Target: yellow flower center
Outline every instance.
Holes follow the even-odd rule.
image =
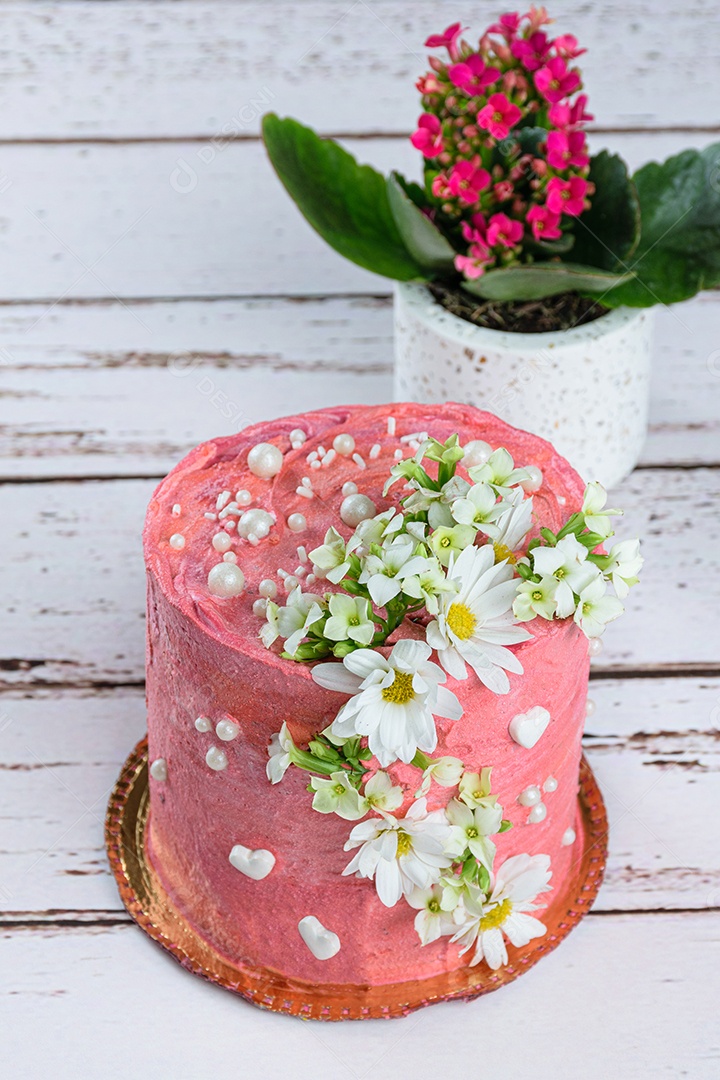
[[[360,625],[360,620],[358,616],[354,615],[348,619],[348,625],[356,627]]]
[[[480,835],[476,826],[469,826],[466,830],[466,834],[468,838],[473,839],[477,838]]]
[[[492,908],[487,914],[483,915],[480,921],[480,928],[481,932],[500,927],[506,920],[512,912],[512,902],[508,899],[504,899],[501,903]]]
[[[451,538],[447,536],[442,536],[439,541],[439,546],[444,549],[451,547],[452,543]]]
[[[505,560],[514,565],[517,561],[517,556],[510,548],[503,544],[497,542],[492,544],[495,555],[495,564]]]
[[[412,844],[410,835],[404,832],[398,832],[397,851],[396,857],[407,855],[411,850]]]
[[[450,628],[457,637],[462,640],[466,640],[472,637],[477,623],[477,619],[470,609],[465,604],[459,603],[453,603],[450,607],[447,617],[447,622]]]
[[[537,589],[532,592],[531,596],[532,600],[537,602],[543,599],[543,593],[541,589]]]
[[[427,909],[434,914],[439,913],[441,909],[440,904],[437,898],[432,898],[427,904]]]
[[[340,783],[334,785],[333,790],[336,795],[341,796],[345,793],[345,787]]]
[[[382,697],[384,701],[400,704],[405,704],[413,699],[414,695],[412,674],[395,671],[394,679],[393,683],[382,689]]]

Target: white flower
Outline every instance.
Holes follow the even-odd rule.
[[[479,527],[492,541],[497,561],[510,557],[521,548],[532,525],[532,517],[533,501],[531,496],[526,498],[520,488],[510,496],[496,521],[489,521]]]
[[[309,554],[316,576],[327,579],[336,585],[345,577],[350,565],[347,557],[347,551],[344,538],[331,526],[327,531],[322,545],[312,550]]]
[[[266,773],[271,782],[275,784],[281,781],[292,761],[292,752],[296,749],[285,722],[279,732],[272,735],[268,750],[269,758],[266,768]]]
[[[450,788],[457,786],[463,774],[464,765],[460,759],[452,756],[446,756],[430,761],[424,770],[422,776],[422,783],[420,788],[414,796],[418,798],[427,794],[433,779],[439,786]]]
[[[452,559],[474,543],[478,531],[473,526],[461,525],[455,525],[451,527],[438,527],[431,534],[428,539],[429,544],[442,566],[448,567]]]
[[[438,490],[423,487],[416,481],[410,481],[417,490],[404,501],[405,509],[414,514],[425,511],[428,513],[428,522],[431,528],[448,527],[453,525],[453,516],[450,507],[465,496],[472,486],[464,479],[458,476],[454,476]]]
[[[280,635],[278,622],[279,606],[271,600],[268,600],[265,614],[266,622],[260,629],[259,636],[266,648],[270,648]]]
[[[618,509],[608,509],[604,507],[608,496],[605,489],[599,482],[589,482],[585,489],[582,507],[582,512],[585,516],[585,523],[588,529],[604,538],[612,535],[613,530],[608,518],[612,516],[622,516],[622,511]]]
[[[380,555],[370,554],[364,558],[362,571],[358,580],[362,584],[366,584],[373,601],[379,607],[384,607],[402,591],[402,577],[411,575],[425,566],[425,559],[421,556],[413,556],[416,541],[406,534],[402,534],[383,546]]]
[[[512,569],[505,563],[495,564],[492,546],[465,548],[447,574],[458,581],[459,589],[454,597],[441,596],[437,620],[430,623],[426,630],[428,645],[437,650],[440,662],[448,673],[459,680],[467,677],[466,661],[472,667],[481,681],[493,692],[503,694],[509,692],[510,686],[506,671],[522,674],[522,664],[505,646],[527,640],[533,635],[514,624],[511,609],[516,590]]]
[[[493,452],[485,463],[469,468],[468,473],[473,481],[487,483],[494,487],[498,494],[503,495],[508,493],[510,489],[529,477],[525,468],[515,468],[513,458],[505,448],[499,448]]]
[[[609,554],[610,562],[604,572],[611,580],[618,598],[623,599],[628,595],[630,587],[637,583],[639,573],[644,561],[640,553],[640,543],[637,538],[616,543],[610,550]]]
[[[350,781],[349,774],[344,770],[340,770],[327,778],[311,777],[310,786],[315,793],[312,803],[312,808],[320,813],[327,814],[334,813],[347,820],[357,820],[365,816],[368,811],[361,798],[358,791]]]
[[[505,505],[503,502],[498,502],[497,493],[488,483],[479,483],[471,487],[465,497],[459,499],[452,504],[451,510],[452,516],[458,524],[473,525],[477,528],[486,523],[495,521],[501,514]]]
[[[413,924],[423,946],[435,941],[440,937],[452,934],[456,931],[457,926],[452,915],[441,908],[443,890],[438,884],[425,889],[416,888],[406,897],[407,903],[418,911]]]
[[[486,806],[478,806],[472,809],[460,801],[452,799],[446,810],[447,817],[453,826],[453,835],[448,850],[453,856],[462,857],[467,849],[490,873],[497,848],[489,837],[498,833],[502,822],[502,807],[498,805]]]
[[[458,798],[468,806],[472,808],[481,807],[495,807],[498,798],[491,794],[491,767],[482,768],[481,773],[465,772],[459,782],[459,793]]]
[[[372,641],[376,628],[372,618],[372,610],[369,602],[363,598],[338,593],[330,596],[329,602],[330,618],[325,622],[322,635],[332,641],[344,641],[349,639],[366,646]]]
[[[398,819],[387,813],[354,826],[344,850],[360,848],[343,872],[344,876],[355,873],[360,877],[374,879],[378,897],[386,907],[393,907],[403,895],[409,896],[416,888],[428,888],[439,880],[442,871],[450,866],[451,860],[444,850],[450,835],[450,828],[442,810],[427,813],[426,799],[420,799],[413,803],[404,818]]]
[[[360,522],[347,544],[347,551],[352,552],[361,546],[369,548],[371,544],[380,544],[386,539],[392,537],[404,528],[404,515],[392,507],[372,518]]]
[[[475,951],[470,965],[475,965],[484,958],[493,971],[509,961],[503,934],[517,948],[523,947],[533,939],[544,935],[546,931],[544,924],[529,914],[543,906],[531,902],[539,895],[550,890],[550,860],[548,856],[520,854],[507,859],[498,869],[491,894],[487,901],[478,890],[469,890],[463,898],[462,908],[456,917],[464,920],[452,940],[462,942],[461,955],[475,945]]]
[[[595,578],[597,569],[592,562],[587,562],[588,549],[576,539],[576,535],[570,534],[559,541],[555,547],[541,546],[534,549],[532,553],[534,571],[542,577],[551,576],[557,583],[553,594],[556,605],[555,613],[558,618],[566,618],[574,613],[576,605],[574,594],[579,593]],[[545,618],[553,617],[541,611],[537,611]]]
[[[422,600],[429,614],[438,614],[438,596],[443,593],[456,593],[456,584],[447,578],[437,559],[432,557],[424,558],[422,565],[416,564],[410,568],[415,572],[409,574],[407,565],[402,568],[399,575],[402,581],[402,592],[407,596],[417,600]]]
[[[588,638],[599,637],[604,631],[606,624],[620,616],[624,610],[623,604],[617,598],[606,594],[606,583],[602,574],[598,570],[597,577],[580,592],[577,608],[575,612],[574,619]]]
[[[556,598],[558,583],[554,577],[547,576],[542,578],[540,582],[526,581],[517,584],[517,595],[513,603],[512,609],[515,616],[519,621],[530,621],[538,615],[550,621],[556,612],[557,605]]]
[[[366,783],[363,794],[364,805],[370,810],[392,812],[400,807],[403,801],[403,793],[402,788],[393,785],[387,773],[377,770]]]
[[[278,608],[274,603],[269,602],[266,611],[267,625],[261,629],[261,637],[267,648],[278,636],[285,638],[284,650],[291,656],[296,652],[309,628],[322,617],[325,601],[314,594],[303,594],[300,585],[290,593],[287,606]]]
[[[383,767],[398,759],[410,764],[418,748],[428,752],[434,750],[437,743],[434,715],[458,720],[463,712],[457,697],[441,684],[447,679],[440,667],[428,660],[432,650],[424,642],[404,639],[397,642],[386,659],[378,650],[358,649],[344,658],[342,663],[321,663],[312,668],[313,679],[325,688],[353,695],[341,709],[331,727],[333,734],[344,738],[354,735],[367,736],[369,748]]]

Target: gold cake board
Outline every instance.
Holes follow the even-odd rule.
[[[187,970],[237,994],[258,1007],[303,1018],[327,1020],[386,1018],[404,1015],[425,1006],[452,999],[472,999],[513,981],[559,944],[590,909],[602,882],[607,850],[607,817],[598,785],[584,756],[581,762],[579,795],[580,819],[574,850],[578,852],[572,874],[557,893],[553,892],[541,917],[548,932],[520,950],[508,945],[510,964],[494,972],[483,962],[473,967],[468,965],[430,979],[377,986],[347,984],[323,985],[285,977],[273,970],[231,964],[198,935],[172,903],[146,857],[145,834],[149,806],[147,738],[142,739],[126,762],[110,798],[106,820],[106,842],[109,859],[125,908],[140,927]]]

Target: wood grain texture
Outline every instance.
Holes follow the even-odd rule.
[[[106,299],[348,293],[388,291],[388,282],[342,259],[313,232],[275,176],[259,142],[233,142],[205,165],[201,147],[168,142],[130,145],[17,145],[4,148],[1,162],[8,184],[0,183],[0,260],[4,300],[46,300],[49,314],[59,299],[96,298]],[[705,133],[598,135],[593,142],[595,150],[607,145],[622,153],[633,167],[693,145],[706,145],[713,137]],[[396,167],[413,177],[420,171],[420,158],[406,139],[347,140],[346,145],[361,159],[387,172]]]
[[[465,1061],[481,1060],[489,1075],[513,1078],[532,1072],[533,1080],[607,1080],[608,1076],[644,1080],[716,1080],[720,1066],[716,1013],[720,965],[720,916],[716,913],[589,916],[554,953],[511,987],[470,1004],[448,1003],[392,1022],[376,1021],[339,1025],[305,1024],[258,1010],[184,972],[134,927],[79,927],[69,931],[38,928],[0,940],[0,964],[13,973],[13,987],[1,995],[5,1022],[1,1036],[4,1058],[13,1063],[12,1080],[30,1080],[51,1075],[54,1080],[75,1080],[79,1076],[147,1075],[189,1080],[210,1075],[220,1080],[238,1077],[285,1076],[306,1080],[333,1076],[339,1080],[393,1080],[398,1076],[428,1076],[445,1071],[450,1047],[461,1045]]]
[[[392,399],[392,307],[390,297],[331,297],[323,299],[263,299],[62,305],[37,322],[44,309],[39,305],[0,306],[0,479],[63,476],[158,476],[168,471],[192,444],[263,419],[339,402],[375,404]],[[658,308],[649,436],[641,461],[644,465],[717,464],[720,460],[720,352],[717,348],[720,293],[708,293],[676,309]]]
[[[269,108],[293,114],[327,132],[402,132],[409,129],[419,112],[414,82],[426,67],[425,37],[443,28],[455,14],[428,0],[305,0],[301,3],[214,2],[23,3],[3,6],[4,63],[0,94],[0,138],[131,137],[256,134],[260,114]],[[673,12],[672,48],[668,49],[668,26],[648,0],[607,0],[595,5],[557,0],[552,5],[558,32],[573,32],[589,50],[581,62],[593,111],[602,127],[622,127],[717,124],[720,119],[707,94],[707,67],[697,57],[717,55],[720,44],[720,13],[711,0],[693,0]],[[472,30],[476,38],[500,8],[495,4],[472,11]]]
[[[596,710],[587,723],[585,750],[605,794],[610,820],[610,851],[607,875],[597,903],[597,911],[720,908],[720,855],[711,832],[687,824],[711,819],[720,798],[720,679],[604,679],[591,686]],[[113,691],[41,691],[4,693],[0,699],[1,757],[0,822],[16,817],[19,823],[3,837],[0,853],[0,922],[7,924],[88,920],[117,921],[122,910],[104,852],[102,823],[109,792],[128,753],[145,731],[144,698],[140,689],[120,688]]]

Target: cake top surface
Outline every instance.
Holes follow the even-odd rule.
[[[457,434],[462,445],[472,444],[464,465],[485,460],[489,451],[505,447],[519,466],[531,466],[540,482],[533,494],[533,516],[528,541],[543,527],[556,531],[582,505],[583,483],[572,467],[544,440],[514,428],[490,414],[461,404],[427,405],[396,403],[372,407],[347,406],[315,411],[253,425],[235,435],[207,442],[193,449],[157,487],[149,507],[144,535],[146,563],[173,604],[225,643],[246,652],[267,653],[258,635],[262,620],[253,609],[262,583],[273,581],[280,600],[300,580],[304,592],[325,592],[329,583],[313,578],[307,555],[321,544],[330,526],[347,540],[359,515],[371,509],[358,496],[371,500],[373,514],[396,506],[407,494],[402,481],[383,494],[390,471],[400,460],[413,458],[426,435],[442,442]],[[461,460],[456,475],[469,477]],[[264,585],[264,595],[274,596],[273,587]]]

